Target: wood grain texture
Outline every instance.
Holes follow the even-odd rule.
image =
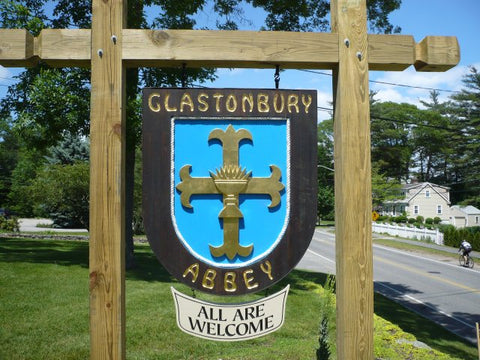
[[[416,51],[415,68],[417,71],[428,72],[444,72],[457,65],[460,60],[460,52],[457,37],[431,36],[426,36],[420,43],[416,44]]]
[[[91,60],[91,29],[43,29],[38,37],[36,52],[38,58],[50,65],[59,67],[66,66],[72,66],[89,67]]]
[[[414,63],[415,59],[415,42],[413,36],[407,35],[390,35],[368,34],[368,54],[369,70],[396,71],[402,71]]]
[[[333,69],[338,62],[338,35],[333,33],[313,33],[189,30],[151,30],[123,29],[122,56],[126,67],[144,66],[161,67],[170,67],[179,66],[185,63],[190,67],[210,66],[215,67],[260,68],[275,68],[276,64],[284,68]],[[27,36],[26,30],[0,30],[0,64],[7,66],[15,66],[13,60],[24,60],[25,66],[30,66],[41,60],[52,66],[90,66],[91,56],[90,38],[90,29],[44,29],[35,40],[35,52],[28,53],[12,51],[12,46],[22,47],[25,42],[20,34]],[[415,63],[416,45],[411,35],[384,35],[368,34],[369,70],[383,70],[400,71]],[[437,56],[438,60],[446,50],[452,53],[458,52],[458,44],[451,42],[449,37],[435,37],[437,43],[448,44],[441,47],[429,47],[429,54],[434,57],[437,51],[442,52]]]
[[[337,306],[337,353],[339,359],[373,359],[373,268],[371,226],[371,178],[368,64],[368,55],[366,16],[366,0],[331,0],[332,30],[339,35],[339,66],[334,72],[335,105],[334,110],[334,129],[336,240],[336,284]]]
[[[31,66],[38,60],[34,57],[34,38],[27,30],[21,29],[0,29],[0,65],[16,67]]]
[[[125,70],[122,64],[122,33],[124,14],[124,3],[120,0],[93,0],[92,27],[92,62],[91,87],[91,124],[90,137],[91,141],[90,198],[90,317],[91,359],[125,359],[125,354],[125,237],[124,232],[125,136],[124,101]],[[111,39],[112,34],[117,36],[116,45]],[[100,57],[98,50],[102,52]]]

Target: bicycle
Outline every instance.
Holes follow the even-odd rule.
[[[474,268],[474,261],[472,257],[468,254],[464,255],[460,254],[459,259],[459,264],[464,267]],[[466,260],[465,262],[465,258],[466,256]]]

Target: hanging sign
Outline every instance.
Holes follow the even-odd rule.
[[[188,296],[179,292],[172,287],[171,289],[174,299],[176,309],[177,325],[183,331],[191,335],[211,340],[222,341],[238,341],[251,339],[266,335],[279,329],[284,324],[285,309],[289,286],[277,293],[265,298],[252,302],[241,304],[219,304],[203,301]]]
[[[290,272],[300,260],[308,247],[315,227],[317,194],[317,115],[316,90],[210,89],[151,89],[143,91],[143,212],[148,241],[159,260],[175,278],[193,288],[218,295],[238,295],[260,291],[276,283]]]

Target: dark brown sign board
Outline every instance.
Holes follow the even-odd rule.
[[[287,275],[301,259],[309,245],[315,228],[317,195],[317,111],[316,90],[218,89],[186,89],[148,88],[143,90],[143,216],[148,240],[158,259],[175,278],[193,288],[218,295],[238,295],[260,291],[274,284]]]

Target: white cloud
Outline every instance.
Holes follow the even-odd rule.
[[[378,92],[377,93],[376,99],[383,101],[391,101],[400,103],[404,102],[413,104],[422,107],[420,100],[428,101],[430,97],[430,89],[458,91],[463,88],[462,78],[469,72],[468,66],[457,66],[445,72],[416,72],[413,66],[402,72],[390,72],[376,73],[381,76],[372,76],[371,80],[388,83],[405,85],[409,87],[371,82],[371,90]],[[440,101],[446,101],[453,93],[448,91],[440,91]],[[480,63],[472,64],[480,69]]]
[[[8,83],[8,79],[11,77],[10,72],[8,69],[0,65],[0,84],[6,84]]]

